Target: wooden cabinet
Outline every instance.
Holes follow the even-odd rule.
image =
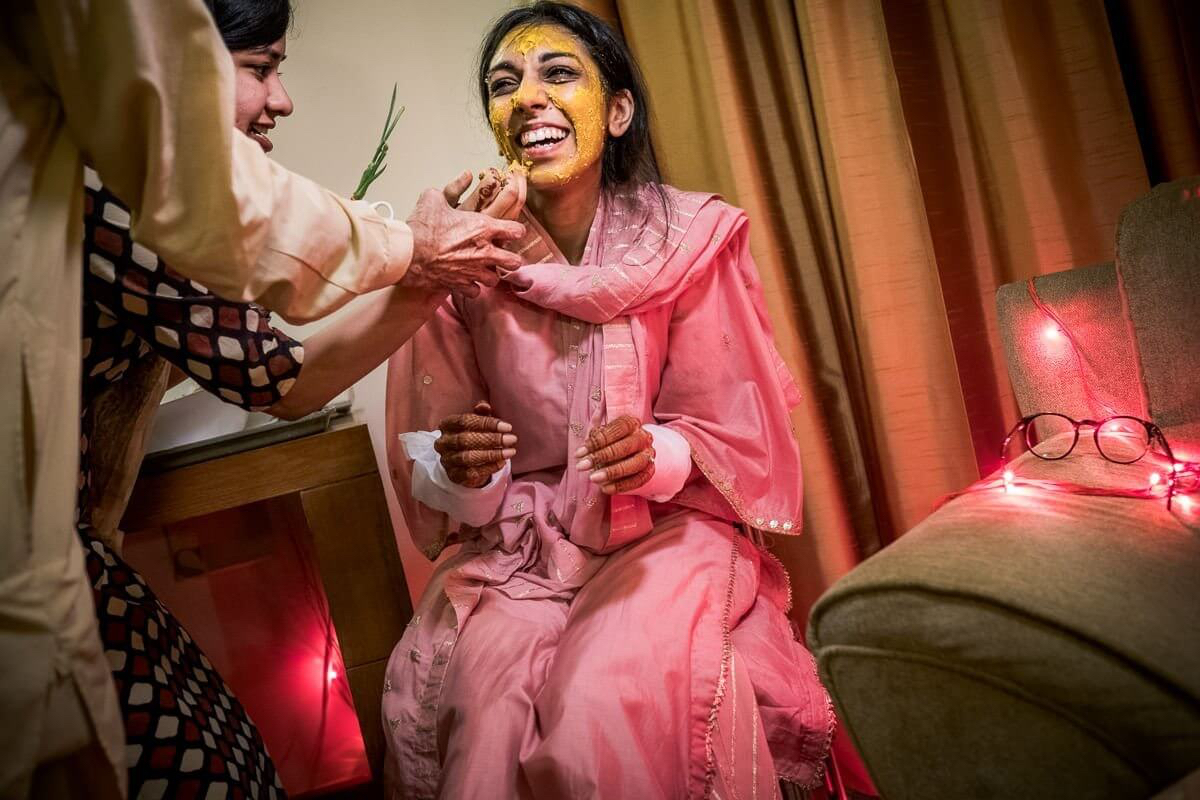
[[[356,715],[373,782],[345,796],[377,795],[384,747],[379,708],[387,659],[413,613],[367,426],[353,425],[139,477],[121,527],[127,532],[125,553],[206,650],[255,719],[291,793],[301,796],[347,790],[345,785],[288,786],[285,752],[283,743],[272,742],[261,719],[287,708],[267,705],[306,702],[304,693],[287,690],[292,677],[257,674],[238,680],[230,676],[247,671],[236,663],[247,642],[286,641],[292,619],[300,636],[313,605],[291,597],[287,569],[307,570],[320,608],[316,620],[332,621],[345,678],[335,667],[317,665],[331,684],[322,697],[348,686],[347,704]],[[283,588],[264,598],[261,591],[239,609],[236,602],[220,603],[223,581],[276,582]],[[272,645],[281,655],[253,668],[256,674],[283,668],[290,645]],[[238,629],[243,614],[266,627],[257,633]],[[315,717],[302,708],[296,719],[327,721],[321,708]],[[212,646],[205,641],[205,625],[237,635],[211,634]],[[275,602],[282,608],[261,608]]]

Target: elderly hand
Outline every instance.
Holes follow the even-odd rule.
[[[501,248],[495,243],[517,239],[524,235],[524,226],[518,223],[475,212],[456,210],[454,206],[472,180],[468,171],[441,190],[429,189],[423,193],[407,222],[413,234],[413,256],[408,270],[400,282],[402,286],[421,289],[444,288],[474,297],[480,292],[478,284],[494,286],[500,281],[494,266],[515,269],[523,264],[519,256]]]
[[[584,445],[575,452],[575,456],[580,459],[576,466],[580,471],[593,470],[589,478],[592,482],[600,484],[602,492],[609,495],[630,492],[646,484],[655,473],[653,438],[633,416],[625,415],[605,425],[592,429]]]
[[[501,470],[506,460],[515,456],[517,439],[510,424],[493,416],[489,403],[481,402],[475,405],[472,413],[454,415],[443,420],[439,425],[441,435],[433,446],[441,457],[442,465],[451,481],[469,488],[480,488],[488,484],[493,474]]]

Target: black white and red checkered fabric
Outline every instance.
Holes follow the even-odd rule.
[[[143,800],[170,798],[181,800],[245,800],[282,798],[286,796],[260,735],[243,708],[196,643],[169,610],[157,598],[137,572],[99,540],[80,530],[100,625],[100,633],[116,685],[126,727],[126,753],[130,774],[130,799]]]

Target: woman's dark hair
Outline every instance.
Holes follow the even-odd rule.
[[[213,18],[217,28],[228,50],[246,50],[268,46],[283,37],[291,26],[293,15],[291,0],[204,0]]]
[[[530,5],[511,10],[497,20],[486,35],[481,46],[477,70],[478,88],[486,117],[489,102],[488,71],[491,60],[507,35],[514,30],[540,24],[550,24],[562,27],[582,42],[599,68],[606,98],[622,90],[629,90],[634,102],[634,114],[630,126],[621,138],[608,138],[603,152],[601,186],[606,190],[662,183],[662,178],[650,136],[648,95],[639,69],[631,53],[615,31],[595,15],[573,6],[549,0],[541,0]]]

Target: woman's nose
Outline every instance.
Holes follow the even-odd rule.
[[[294,104],[282,82],[276,74],[273,81],[267,103],[267,107],[273,116],[288,116],[294,111]]]
[[[518,89],[515,100],[517,106],[528,109],[537,109],[544,108],[547,104],[547,96],[540,81],[525,78]]]

